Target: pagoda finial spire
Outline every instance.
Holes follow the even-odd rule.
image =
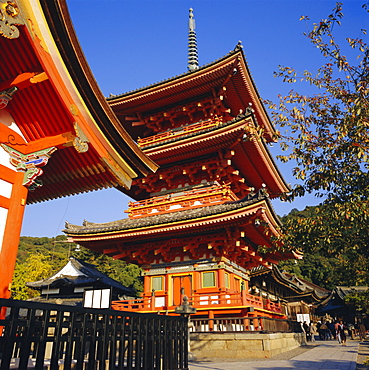
[[[188,70],[191,71],[198,69],[198,59],[197,44],[195,28],[195,21],[192,8],[190,8],[189,11],[189,24],[188,45]]]

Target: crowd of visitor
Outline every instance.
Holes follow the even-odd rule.
[[[366,328],[363,323],[358,324],[354,326],[353,324],[346,324],[341,320],[336,322],[330,321],[318,321],[317,323],[313,322],[307,323],[306,321],[301,325],[302,329],[306,336],[306,340],[309,342],[315,342],[315,337],[319,335],[319,339],[324,341],[333,339],[337,341],[344,346],[346,345],[346,341],[348,336],[352,339],[358,336],[362,342],[366,337]]]

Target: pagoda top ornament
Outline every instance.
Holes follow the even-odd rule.
[[[199,68],[198,59],[197,42],[195,28],[195,21],[192,8],[190,8],[189,11],[189,24],[188,45],[188,69],[189,71],[193,71]]]

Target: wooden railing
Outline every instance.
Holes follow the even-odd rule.
[[[251,317],[241,318],[229,317],[227,318],[203,318],[199,319],[193,318],[191,319],[190,332],[201,332],[205,333],[210,332],[243,332],[247,331],[254,332],[254,331],[271,333],[280,332],[302,332],[301,325],[296,321],[284,319],[279,319],[264,317]]]
[[[230,293],[226,292],[212,293],[206,293],[196,294],[189,297],[189,303],[196,307],[206,307],[223,306],[227,307],[242,306],[247,306],[257,308],[264,308],[263,301],[260,296],[256,296],[246,293],[246,291],[242,291],[241,293]]]
[[[189,304],[196,308],[218,308],[222,307],[226,308],[235,307],[250,307],[263,309],[280,314],[282,311],[281,306],[279,303],[266,300],[264,304],[262,297],[249,294],[244,291],[240,293],[219,292],[213,293],[197,293],[188,297]],[[115,301],[112,302],[112,308],[115,310],[123,310],[139,312],[154,312],[159,311],[174,310],[175,306],[168,302],[168,296],[158,293],[152,296],[133,300]]]
[[[162,309],[164,310],[166,306],[159,306],[155,304],[156,297],[142,297],[144,298],[140,298],[129,300],[125,300],[113,301],[112,304],[112,309],[120,311],[129,311],[140,312],[157,311]]]
[[[55,370],[62,369],[154,369],[162,370],[188,369],[188,319],[183,317],[129,312],[120,312],[109,309],[86,309],[78,307],[3,299],[0,299],[0,354],[0,369],[51,369]]]
[[[223,121],[217,120],[213,120],[209,119],[207,120],[198,122],[194,124],[188,125],[162,133],[148,137],[144,138],[138,138],[137,142],[139,147],[143,148],[147,146],[178,137],[182,136],[186,134],[192,133],[206,129],[212,127],[219,125]]]
[[[204,188],[190,190],[179,193],[170,194],[163,196],[159,196],[147,199],[141,201],[131,202],[128,203],[129,208],[125,212],[129,214],[129,218],[138,218],[147,216],[150,214],[159,214],[200,207],[222,203],[228,201],[237,200],[237,198],[228,185],[219,186],[219,184]]]

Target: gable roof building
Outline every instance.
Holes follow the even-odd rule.
[[[355,305],[350,304],[345,301],[346,297],[351,294],[358,294],[363,293],[368,291],[369,287],[367,286],[338,286],[334,288],[326,299],[321,302],[318,308],[318,313],[321,315],[329,314],[332,317],[338,319],[343,319],[347,322],[354,323],[355,321],[355,317],[365,315],[366,317],[366,312],[357,312]]]
[[[258,294],[265,299],[267,298],[276,301],[280,301],[283,307],[283,310],[290,319],[296,320],[299,314],[308,314],[313,318],[317,313],[317,307],[330,295],[330,291],[325,289],[295,275],[282,271],[274,264],[272,269],[267,269],[262,266],[256,267],[251,270],[250,277],[250,288],[252,292]]]
[[[84,293],[86,290],[99,289],[111,289],[112,300],[121,299],[129,297],[133,297],[135,293],[133,289],[126,287],[117,281],[100,272],[95,266],[73,257],[71,257],[68,263],[59,271],[48,278],[39,281],[26,283],[27,287],[41,291],[41,295],[34,300],[43,302],[78,305],[82,304]]]

